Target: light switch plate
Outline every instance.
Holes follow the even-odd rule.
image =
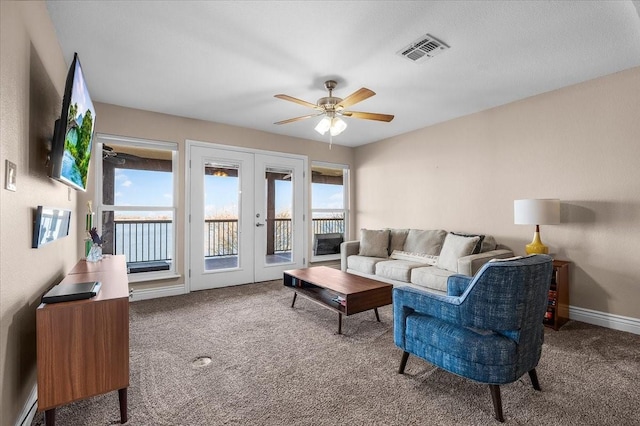
[[[17,168],[16,164],[6,159],[5,164],[5,189],[12,191],[17,191]]]

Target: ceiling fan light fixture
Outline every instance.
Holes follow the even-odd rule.
[[[345,121],[338,117],[331,117],[327,115],[320,120],[314,129],[320,134],[324,136],[328,130],[332,136],[336,136],[343,132],[346,129],[347,125]]]

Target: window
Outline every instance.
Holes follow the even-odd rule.
[[[349,170],[348,166],[328,163],[313,162],[311,167],[312,173],[311,181],[312,201],[312,261],[317,261],[338,259],[340,255],[340,244],[348,234],[348,188]]]
[[[102,231],[103,245],[103,253],[118,254],[125,254],[130,281],[140,281],[164,278],[175,275],[175,225],[177,196],[176,186],[177,143],[140,140],[100,135],[97,140],[97,149],[102,152],[102,161],[96,175],[103,177],[98,183],[97,200],[98,225]]]

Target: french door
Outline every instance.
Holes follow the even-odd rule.
[[[189,143],[187,148],[189,152],[189,197],[188,256],[190,290],[197,290],[271,280],[281,278],[283,270],[303,267],[305,263],[304,176],[305,160],[300,157],[281,155],[274,153],[234,150],[221,147]]]

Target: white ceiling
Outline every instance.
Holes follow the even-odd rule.
[[[526,1],[167,1],[53,1],[46,2],[67,63],[71,62],[74,51],[79,54],[92,98],[96,101],[227,124],[313,140],[329,141],[312,130],[319,118],[277,126],[273,122],[313,113],[311,109],[272,97],[279,92],[314,103],[326,93],[322,83],[331,77],[339,82],[333,96],[344,97],[363,86],[378,94],[348,109],[359,111],[396,114],[391,123],[346,118],[349,127],[332,142],[347,146],[357,146],[640,65],[640,19],[636,1]],[[413,63],[396,52],[428,32],[451,48],[423,63]]]

